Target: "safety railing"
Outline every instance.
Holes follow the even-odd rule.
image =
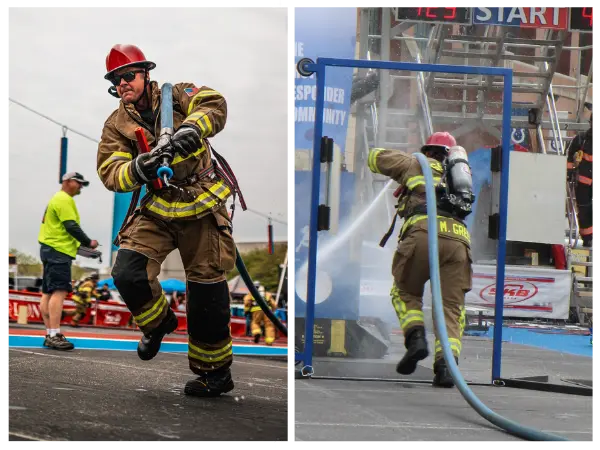
[[[577,209],[576,204],[574,183],[568,180],[567,179],[566,186],[567,191],[566,204],[567,216],[569,227],[568,244],[568,248],[564,251],[569,252],[571,248],[577,247],[578,242],[579,230],[579,226],[577,214]]]

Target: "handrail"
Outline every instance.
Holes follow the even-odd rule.
[[[548,94],[546,97],[546,102],[551,125],[553,134],[553,140],[555,145],[556,151],[559,155],[564,155],[565,153],[564,145],[561,133],[560,132],[560,124],[554,96],[552,80],[549,80]],[[549,66],[547,62],[544,62],[544,68],[547,72],[549,70]]]
[[[568,243],[570,248],[575,248],[577,247],[579,232],[579,226],[578,219],[576,211],[576,205],[574,189],[573,183],[567,180],[567,216],[569,224],[569,237]]]

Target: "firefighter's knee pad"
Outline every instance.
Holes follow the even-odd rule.
[[[221,342],[230,336],[230,331],[229,327],[230,319],[230,301],[228,285],[226,281],[209,284],[188,281],[188,332],[193,339],[200,342],[209,344]]]
[[[129,309],[133,311],[139,309],[153,298],[151,288],[148,280],[147,267],[149,259],[145,255],[128,249],[119,249],[114,267],[111,274],[115,285]]]

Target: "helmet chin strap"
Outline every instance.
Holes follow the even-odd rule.
[[[108,88],[108,93],[114,97],[119,98],[121,98],[120,97],[115,86],[112,86]]]

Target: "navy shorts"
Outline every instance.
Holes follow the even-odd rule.
[[[43,266],[43,270],[42,293],[48,294],[57,291],[67,291],[68,293],[72,291],[71,276],[71,267],[73,258],[50,247],[41,243],[40,256]]]

